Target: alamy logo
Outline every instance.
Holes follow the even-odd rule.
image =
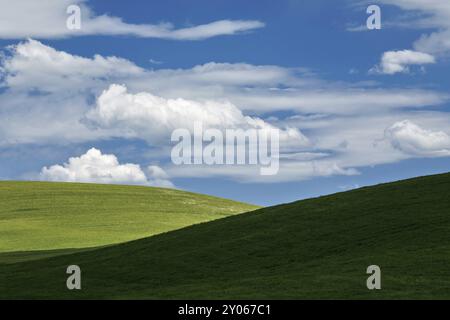
[[[371,14],[370,15],[367,20],[366,24],[368,29],[371,30],[377,30],[381,29],[381,8],[377,5],[370,5],[367,9],[367,14]]]
[[[209,128],[204,130],[201,122],[195,122],[192,134],[190,130],[182,128],[174,130],[171,136],[171,142],[178,142],[172,149],[171,156],[172,162],[177,165],[259,165],[260,175],[274,175],[278,173],[279,167],[279,130],[271,128],[255,129],[225,129],[224,132],[218,129]]]
[[[75,265],[71,265],[67,267],[66,273],[71,275],[67,278],[66,285],[69,290],[81,290],[81,270],[79,266]]]
[[[381,289],[381,270],[379,266],[375,265],[371,265],[370,267],[369,265],[366,271],[367,274],[371,274],[368,278],[366,282],[367,288],[370,290],[378,289],[377,290]]]
[[[81,8],[77,5],[71,5],[69,6],[68,6],[66,11],[69,16],[66,21],[66,27],[70,30],[80,30],[81,28]]]

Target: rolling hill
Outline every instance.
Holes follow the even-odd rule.
[[[258,208],[254,206],[223,199],[171,189],[131,186],[87,184],[76,183],[24,182],[12,182],[2,181],[0,185],[0,262],[25,260],[31,257],[38,258],[77,251],[79,249],[109,245],[146,237],[184,227],[190,225],[228,216]]]
[[[258,210],[188,227],[142,239],[94,250],[0,266],[0,299],[39,298],[88,299],[92,298],[137,299],[167,298],[172,299],[195,298],[218,299],[222,298],[245,299],[314,299],[318,298],[361,299],[401,298],[406,299],[450,298],[450,173],[384,184]],[[82,270],[82,290],[70,291],[65,288],[66,266],[78,264]],[[373,264],[380,265],[382,274],[382,290],[368,290],[366,286],[366,267]]]

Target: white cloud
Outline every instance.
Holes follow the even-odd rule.
[[[374,110],[435,105],[445,102],[448,97],[444,94],[428,90],[410,89],[384,89],[349,83],[330,83],[322,80],[303,69],[274,66],[260,66],[241,63],[232,64],[226,63],[208,63],[188,69],[175,69],[147,70],[140,68],[128,60],[115,57],[104,57],[97,55],[92,58],[82,57],[56,50],[37,41],[30,40],[12,47],[10,55],[2,62],[4,80],[4,84],[11,91],[29,92],[35,90],[66,96],[69,93],[98,95],[112,83],[125,83],[132,91],[141,91],[154,92],[163,97],[175,99],[180,97],[193,100],[228,100],[241,110],[259,114],[282,110],[290,110],[303,113],[319,113],[352,114]]]
[[[409,66],[414,65],[420,65],[431,64],[435,63],[435,58],[431,55],[426,53],[408,50],[403,50],[399,51],[389,51],[384,53],[381,60],[380,65],[371,70],[377,73],[387,74],[391,75],[397,73],[405,73],[409,72]]]
[[[218,177],[227,178],[241,182],[250,182],[267,183],[297,181],[306,180],[315,177],[327,177],[335,175],[341,175],[350,176],[360,174],[355,168],[342,168],[339,164],[332,160],[319,160],[317,161],[302,161],[280,162],[280,167],[276,175],[266,176],[259,175],[260,167],[256,165],[245,165],[235,166],[231,165],[209,166],[205,165],[185,166],[175,166],[171,165],[166,168],[167,172],[173,177],[188,178],[199,178]]]
[[[160,65],[164,63],[163,61],[157,60],[151,58],[147,61],[149,61],[149,63],[156,65]]]
[[[392,51],[385,52],[379,65],[369,71],[374,72],[387,74],[404,73],[409,71],[408,65],[421,65],[434,63],[437,58],[450,55],[450,6],[448,0],[374,0],[375,4],[376,3],[396,6],[407,12],[397,16],[395,20],[382,22],[383,27],[394,27],[424,29],[434,29],[434,32],[422,34],[420,38],[414,42],[412,46],[414,50]],[[357,28],[349,31],[359,31]]]
[[[435,32],[428,35],[423,35],[414,43],[414,47],[418,50],[424,51],[425,52],[429,52],[439,56],[442,55],[448,55],[450,52],[450,29],[443,31]],[[448,18],[450,19],[450,14]]]
[[[176,29],[171,23],[149,24],[133,24],[124,22],[121,18],[107,15],[96,15],[89,6],[86,0],[47,0],[41,1],[19,0],[14,1],[0,0],[0,7],[5,9],[0,11],[0,38],[7,39],[17,39],[30,37],[39,38],[60,38],[91,35],[125,35],[148,38],[155,38],[175,40],[200,40],[223,35],[233,35],[264,27],[264,23],[253,20],[222,20],[204,24]],[[66,26],[66,21],[69,16],[66,12],[69,5],[78,5],[81,10],[81,30],[69,30]]]
[[[15,45],[8,47],[10,53],[8,57],[3,60],[3,68],[6,75],[4,82],[6,86],[15,90],[23,90],[28,91],[35,89],[46,92],[67,91],[78,91],[86,88],[99,86],[99,83],[104,83],[105,79],[114,79],[126,77],[137,76],[145,71],[126,59],[118,58],[113,56],[107,57],[96,55],[92,58],[86,58],[70,54],[63,51],[58,51],[35,40],[30,39]]]
[[[116,156],[112,154],[104,154],[99,150],[92,148],[79,157],[73,157],[69,158],[68,162],[62,165],[53,165],[49,167],[43,167],[40,174],[40,179],[48,181],[73,182],[106,183],[107,184],[124,184],[147,185],[173,187],[167,176],[162,169],[156,166],[151,166],[149,173],[149,180],[139,165],[130,163],[120,164]]]
[[[223,129],[272,129],[276,128],[259,118],[244,116],[236,106],[226,101],[220,102],[211,100],[201,101],[188,100],[180,98],[176,99],[166,99],[147,92],[142,92],[134,94],[128,92],[126,86],[113,84],[98,97],[96,108],[88,112],[87,117],[92,123],[104,129],[122,130],[121,136],[138,137],[154,143],[162,139],[168,140],[172,131],[179,128],[193,129],[196,122],[202,123],[204,129],[210,128]],[[280,141],[301,147],[308,145],[309,141],[298,129],[288,128],[280,131]]]
[[[159,187],[174,188],[174,187],[173,183],[169,180],[169,176],[168,175],[161,167],[153,165],[149,166],[148,165],[147,171],[150,182],[149,184],[152,186]]]
[[[381,3],[393,5],[409,12],[414,12],[414,15],[410,15],[409,21],[402,24],[410,28],[419,28],[436,29],[436,31],[430,34],[423,34],[414,44],[414,49],[418,51],[428,53],[434,55],[447,55],[450,51],[450,6],[448,0],[429,0],[425,1],[419,0],[377,0]]]
[[[406,153],[393,146],[390,141],[384,136],[387,125],[402,121],[407,115],[413,122],[419,122],[425,126],[434,128],[438,131],[442,131],[449,127],[450,119],[449,113],[434,111],[406,112],[397,109],[397,112],[380,112],[367,115],[307,117],[291,117],[285,120],[280,120],[280,125],[303,128],[314,144],[304,152],[280,154],[280,167],[277,175],[268,177],[262,177],[258,175],[259,168],[255,166],[191,166],[187,167],[169,166],[164,167],[171,177],[223,177],[242,182],[275,182],[296,181],[308,179],[315,177],[326,177],[334,175],[345,175],[349,176],[358,174],[359,168],[393,163],[418,156],[415,154]],[[437,152],[431,156],[438,156]]]
[[[29,144],[66,145],[77,143],[94,143],[101,140],[127,138],[143,140],[149,149],[143,151],[146,163],[160,163],[172,177],[194,174],[201,176],[221,175],[242,181],[251,181],[253,168],[168,168],[167,163],[170,153],[170,133],[175,127],[191,128],[194,122],[200,119],[209,127],[229,128],[258,128],[268,126],[281,128],[285,142],[294,141],[294,145],[282,144],[279,174],[275,177],[267,177],[268,181],[291,181],[318,176],[357,174],[355,168],[395,162],[415,156],[396,149],[389,143],[379,143],[376,147],[373,142],[382,138],[386,126],[406,118],[437,130],[445,130],[450,122],[449,114],[444,111],[426,111],[428,107],[441,105],[449,101],[448,93],[427,89],[384,88],[375,83],[328,82],[305,69],[252,65],[244,63],[208,63],[186,69],[169,69],[149,70],[139,67],[127,60],[116,57],[82,57],[54,49],[37,41],[29,40],[14,46],[2,62],[0,71],[4,90],[0,95],[0,147]],[[144,170],[149,184],[164,184]],[[288,110],[289,117],[275,111]],[[261,179],[255,166],[255,174]],[[111,86],[111,83],[124,84]]]
[[[366,115],[342,116],[331,116],[314,119],[301,119],[297,118],[286,121],[288,126],[301,127],[315,143],[313,149],[329,155],[319,160],[333,161],[343,168],[357,168],[398,162],[409,158],[416,157],[416,155],[404,152],[394,147],[385,136],[385,130],[394,123],[401,122],[407,117],[414,123],[419,123],[425,127],[432,128],[436,131],[446,131],[450,123],[450,114],[446,112],[434,111],[406,112],[399,110],[395,112],[383,112]]]
[[[377,72],[387,74],[393,74],[401,72],[408,72],[408,65],[421,65],[435,63],[435,57],[450,55],[450,6],[448,0],[430,0],[426,1],[418,0],[378,0],[377,2],[396,6],[410,13],[415,13],[406,16],[406,21],[402,18],[400,23],[390,22],[389,25],[412,28],[422,28],[433,29],[437,30],[428,34],[423,34],[413,45],[414,50],[392,51],[385,52],[379,66],[371,70]]]
[[[433,131],[425,129],[408,120],[397,122],[385,131],[385,137],[391,142],[392,146],[408,154],[416,156],[434,157],[439,156],[450,156],[450,136],[446,133],[442,131]]]
[[[90,141],[101,138],[107,138],[109,134],[100,130],[91,130],[80,121],[85,113],[90,109],[89,99],[93,99],[105,86],[106,82],[139,76],[145,71],[127,60],[115,57],[104,57],[97,55],[92,58],[86,58],[59,51],[34,40],[30,40],[8,47],[5,57],[1,60],[0,73],[1,85],[6,89],[0,96],[0,145],[9,144],[32,143],[60,143]]]

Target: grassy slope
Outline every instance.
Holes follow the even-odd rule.
[[[0,182],[0,263],[4,259],[17,258],[19,254],[4,253],[7,252],[82,248],[107,245],[137,239],[191,225],[255,209],[253,206],[218,198],[175,190],[134,186],[33,182]],[[54,252],[46,252],[52,256]],[[28,256],[33,253],[23,253]]]
[[[420,178],[382,185],[259,210],[252,213],[230,217],[147,238],[93,251],[9,265],[0,265],[0,298],[240,298],[450,298],[450,174]],[[83,290],[75,292],[65,289],[65,270],[68,264],[78,264],[82,268]],[[382,270],[382,291],[368,291],[365,286],[367,265],[378,264]]]

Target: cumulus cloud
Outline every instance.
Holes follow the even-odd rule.
[[[427,1],[415,0],[378,0],[380,3],[393,5],[409,12],[414,12],[414,15],[410,15],[408,21],[403,21],[402,25],[411,28],[418,28],[435,29],[437,30],[429,34],[423,34],[414,44],[414,49],[418,51],[428,53],[434,55],[447,55],[450,51],[450,6],[448,0],[431,0]]]
[[[1,84],[5,89],[0,96],[0,146],[7,144],[40,143],[60,143],[89,141],[109,137],[109,133],[98,130],[93,131],[80,121],[86,112],[91,108],[89,100],[94,100],[96,95],[104,89],[106,83],[110,81],[120,81],[141,75],[145,71],[126,59],[96,55],[92,58],[85,58],[56,50],[37,41],[31,39],[8,47],[1,59],[0,72]]]
[[[173,183],[169,180],[169,176],[168,175],[161,167],[153,165],[147,167],[147,175],[150,179],[149,184],[152,186],[159,187],[174,188],[174,187]]]
[[[431,157],[444,156],[450,156],[450,136],[446,133],[442,131],[433,131],[425,129],[408,120],[403,121],[397,122],[390,127],[385,132],[385,137],[391,142],[392,146],[408,154],[419,156]]]
[[[166,162],[170,154],[169,144],[171,131],[176,128],[189,128],[200,119],[206,127],[225,128],[280,128],[282,135],[279,175],[266,179],[297,180],[315,176],[354,174],[353,168],[399,161],[413,155],[397,151],[389,143],[375,148],[371,144],[382,135],[387,125],[408,118],[414,121],[420,116],[420,123],[441,130],[448,128],[449,116],[443,110],[426,113],[426,107],[442,105],[450,100],[448,94],[434,90],[387,88],[375,84],[325,81],[306,69],[241,63],[208,63],[184,69],[163,69],[149,70],[136,66],[133,62],[117,57],[83,57],[61,51],[34,40],[28,40],[11,47],[1,62],[1,78],[4,89],[0,95],[0,148],[34,144],[59,146],[77,143],[90,144],[100,140],[129,139],[131,143],[144,143],[150,150],[145,155],[147,163],[160,163],[171,177],[192,173],[209,176],[221,175],[250,181],[251,168],[208,168],[204,169],[168,168]],[[151,178],[149,170],[143,169],[149,185],[160,178]],[[410,112],[414,107],[421,112]]]
[[[134,94],[128,92],[127,88],[122,85],[113,84],[98,97],[96,108],[88,112],[86,118],[94,124],[106,129],[122,129],[124,135],[142,138],[154,142],[161,138],[167,139],[173,130],[180,128],[193,129],[195,123],[201,123],[204,129],[210,128],[221,129],[278,129],[259,118],[244,116],[236,106],[226,101],[220,102],[211,100],[203,101],[198,101],[183,99],[166,99],[147,92],[142,92]],[[308,139],[296,128],[287,128],[280,131],[280,141],[299,146],[305,146],[309,144]]]
[[[419,29],[436,30],[430,33],[424,33],[412,44],[413,50],[392,51],[388,51],[383,54],[380,64],[371,69],[370,72],[388,74],[405,73],[409,71],[408,65],[422,65],[435,63],[436,59],[450,55],[450,6],[448,0],[431,0],[427,1],[415,0],[375,0],[375,3],[391,5],[395,6],[405,11],[405,12],[397,16],[395,20],[383,22],[383,26],[388,27],[414,28]],[[360,30],[368,30],[366,28]]]
[[[48,181],[73,182],[104,183],[111,184],[155,185],[154,186],[174,187],[163,170],[156,166],[152,166],[148,178],[139,165],[130,163],[120,164],[116,156],[112,154],[104,154],[98,149],[92,148],[79,157],[73,157],[69,158],[68,162],[61,165],[53,165],[49,167],[43,167],[40,173],[40,179]]]
[[[2,66],[5,76],[4,81],[4,85],[16,91],[20,90],[29,91],[34,89],[46,92],[71,91],[79,91],[87,88],[94,87],[108,79],[112,80],[141,75],[145,71],[128,60],[112,56],[108,57],[104,57],[100,55],[96,55],[92,58],[87,58],[70,54],[63,51],[59,51],[40,42],[29,38],[28,40],[8,47],[8,55],[2,62]]]
[[[227,100],[243,111],[261,114],[270,112],[291,110],[295,112],[314,113],[352,114],[392,108],[417,107],[440,104],[446,101],[447,95],[435,91],[414,89],[386,89],[369,87],[350,83],[331,83],[324,81],[303,69],[265,65],[261,66],[242,63],[208,63],[185,69],[144,70],[127,60],[116,57],[104,57],[97,55],[92,58],[82,57],[56,50],[37,41],[29,40],[10,47],[10,53],[2,63],[3,85],[11,91],[28,93],[34,91],[50,93],[67,98],[68,94],[98,95],[112,83],[125,83],[132,91],[141,91],[154,92],[163,97],[175,99],[179,97],[192,100]]]
[[[86,0],[52,0],[40,1],[18,0],[12,2],[5,0],[0,0],[0,6],[8,10],[0,10],[0,38],[7,39],[15,39],[31,37],[40,38],[61,38],[91,35],[125,35],[148,38],[155,38],[175,40],[200,40],[223,35],[233,35],[264,27],[264,23],[253,20],[221,20],[199,25],[176,29],[171,23],[149,24],[134,24],[124,22],[121,18],[108,15],[109,14],[96,15],[88,4]],[[71,30],[65,25],[69,16],[66,9],[71,5],[78,5],[81,10],[81,28],[77,30]]]
[[[390,51],[384,53],[379,66],[375,67],[370,71],[387,74],[393,74],[401,72],[408,72],[408,65],[421,65],[435,63],[435,59],[442,56],[448,56],[450,53],[450,6],[448,0],[432,0],[428,1],[414,0],[378,0],[377,2],[396,6],[412,14],[404,15],[400,22],[387,22],[387,25],[412,28],[427,29],[435,29],[435,32],[422,34],[419,39],[413,43],[414,50]]]
[[[426,53],[409,50],[403,50],[399,51],[389,51],[384,53],[381,60],[380,65],[372,69],[373,72],[391,75],[397,73],[405,73],[409,72],[409,66],[414,65],[422,65],[431,64],[435,63],[435,58],[431,55]]]

